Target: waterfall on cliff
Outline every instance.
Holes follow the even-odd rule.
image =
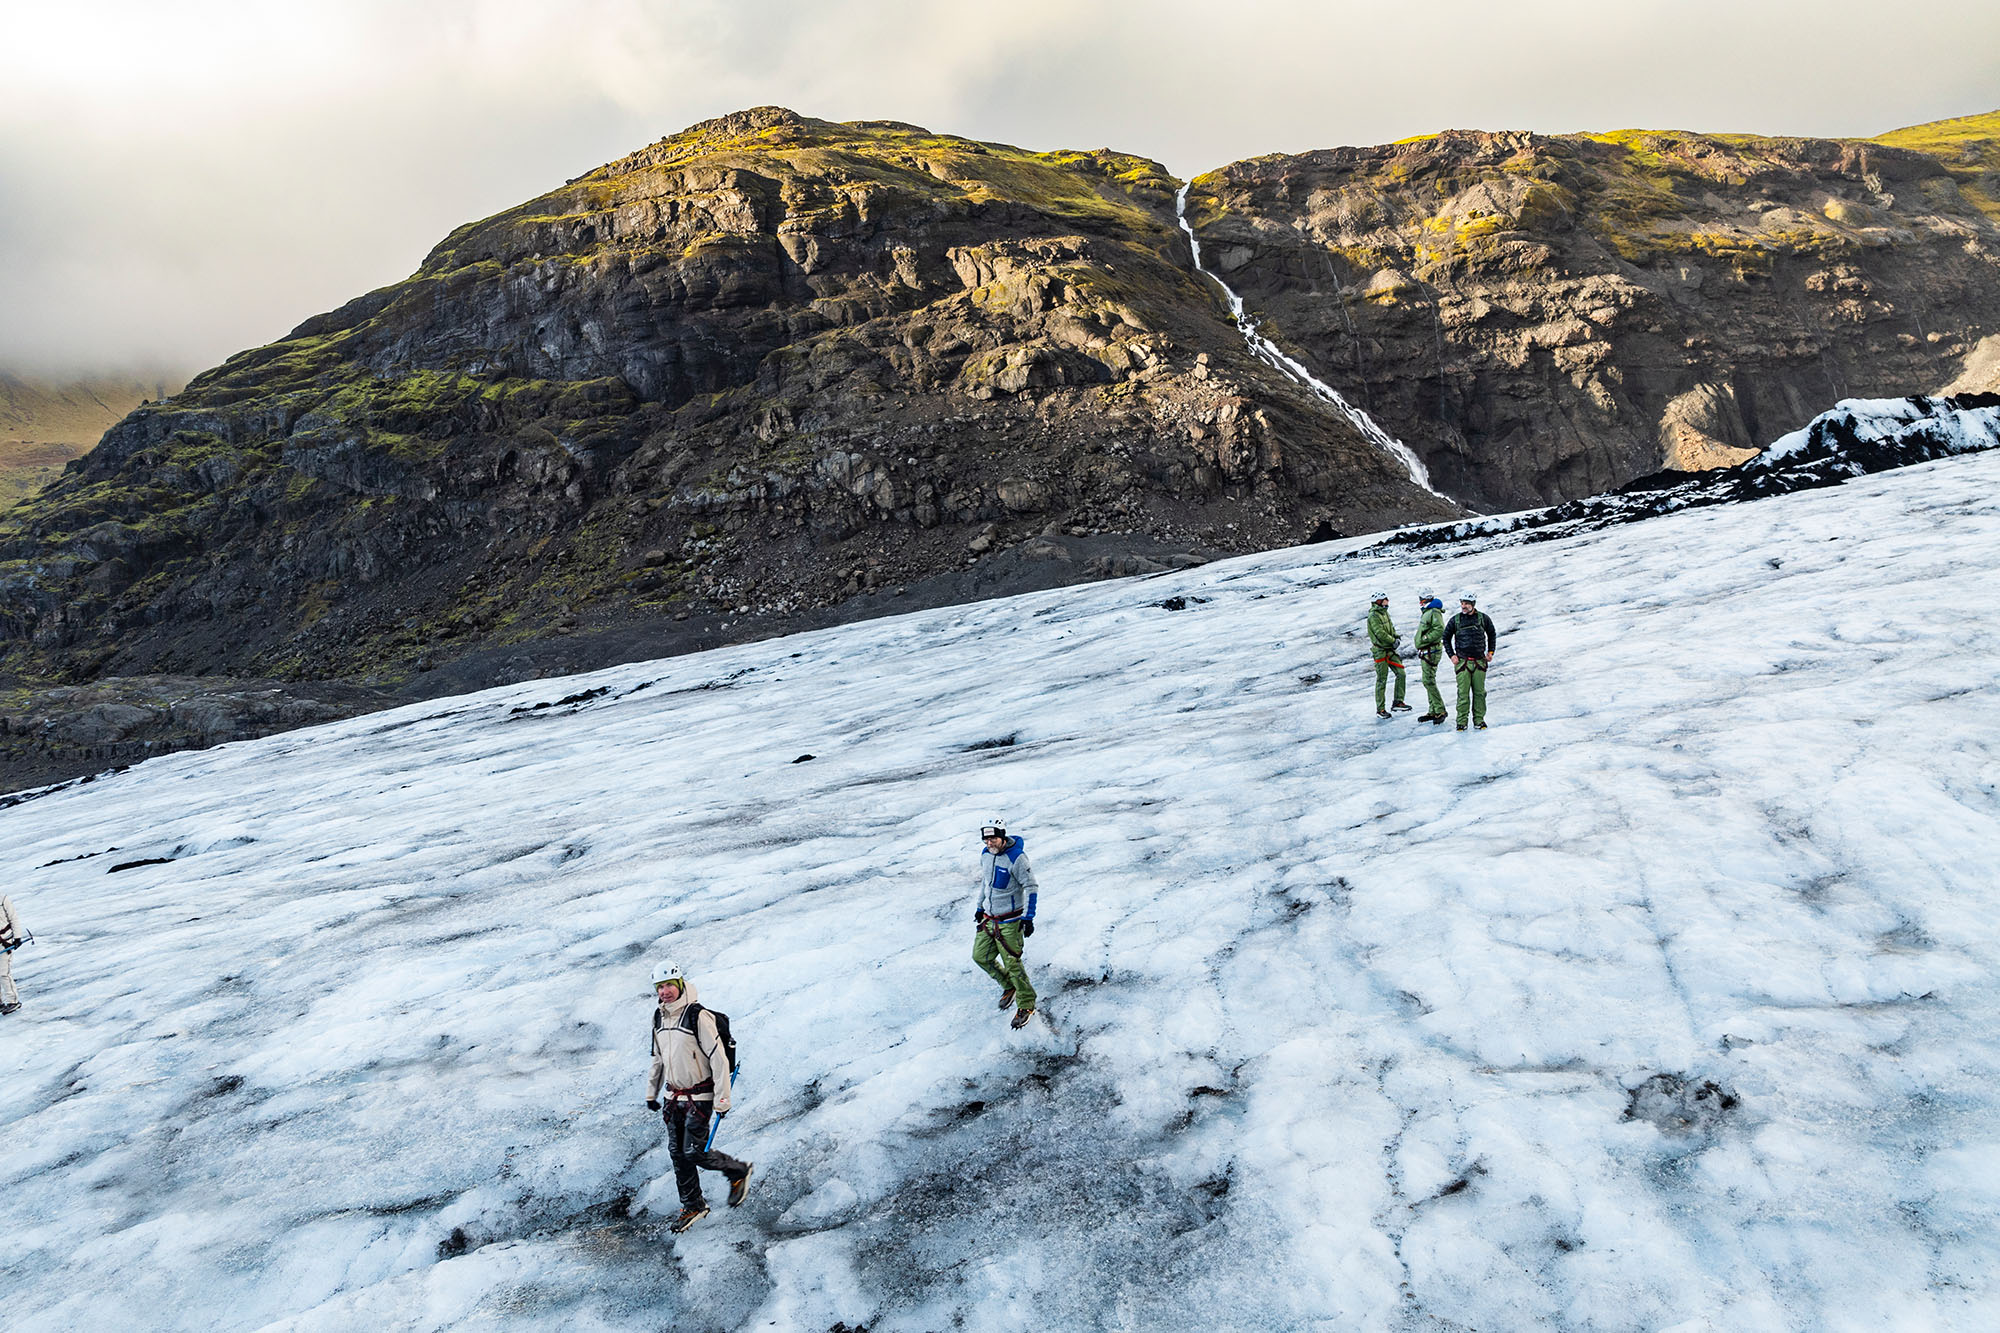
[[[1185,203],[1189,185],[1183,184],[1176,196],[1176,216],[1190,243],[1196,270],[1214,280],[1226,296],[1233,318],[1251,351],[1265,362],[1297,381],[1315,396],[1341,413],[1368,439],[1396,459],[1415,483],[1434,494],[1443,495],[1431,485],[1427,469],[1414,452],[1331,386],[1325,383],[1259,332],[1256,321],[1248,314],[1243,300],[1220,276],[1203,266],[1200,243],[1185,213]]]

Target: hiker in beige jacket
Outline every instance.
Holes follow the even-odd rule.
[[[753,1165],[709,1148],[711,1113],[718,1119],[730,1109],[731,1063],[714,1015],[698,1003],[696,989],[679,967],[662,963],[653,974],[658,1005],[653,1019],[652,1064],[647,1083],[647,1106],[663,1113],[682,1211],[671,1228],[681,1233],[708,1213],[697,1168],[721,1172],[730,1181],[729,1202],[732,1207],[742,1204]]]
[[[11,976],[12,951],[26,941],[27,935],[9,897],[0,894],[0,1015],[10,1014],[20,1007],[20,996]]]

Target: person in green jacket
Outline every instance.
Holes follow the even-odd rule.
[[[1419,591],[1420,619],[1414,642],[1422,670],[1422,683],[1426,692],[1428,709],[1418,720],[1440,725],[1448,716],[1446,703],[1437,683],[1438,666],[1443,654],[1444,624],[1441,601],[1429,590]]]
[[[1373,596],[1367,626],[1375,667],[1376,680],[1375,695],[1378,717],[1387,718],[1392,715],[1385,701],[1388,676],[1392,670],[1395,676],[1393,709],[1407,712],[1410,706],[1404,701],[1407,681],[1405,666],[1401,659],[1399,634],[1390,618],[1387,594],[1378,592]]]

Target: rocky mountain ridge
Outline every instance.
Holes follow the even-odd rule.
[[[815,611],[872,587],[926,579],[1031,536],[1125,532],[1152,544],[1240,549],[1453,512],[1354,430],[1227,335],[1212,288],[1191,271],[1173,213],[1174,181],[1154,163],[1110,152],[1034,154],[887,123],[836,125],[769,108],[708,122],[445,239],[410,280],[372,293],[197,378],[170,402],[135,412],[69,475],[0,530],[0,629],[16,671],[79,677],[161,671],[330,676],[405,673],[470,641],[523,639],[640,616],[780,617]]]
[[[1413,447],[1445,496],[1422,489],[1395,455],[1239,334],[1217,284],[1196,270],[1171,176],[1155,162],[1114,151],[1033,153],[885,121],[836,124],[762,107],[698,125],[444,238],[415,273],[202,374],[169,401],[135,410],[54,485],[0,519],[0,675],[29,688],[156,675],[349,682],[410,697],[653,656],[898,609],[1197,562],[1205,558],[1464,513],[1575,498],[1663,469],[1729,464],[1846,393],[1927,391],[1971,373],[2000,316],[1984,120],[1926,128],[1919,147],[1725,136],[1464,134],[1238,163],[1186,183],[1186,215],[1210,268],[1246,300],[1262,334]]]
[[[1293,349],[1419,452],[1445,491],[1483,509],[1510,509],[1580,498],[1664,467],[1693,470],[1736,463],[1838,399],[1935,391],[1959,378],[2000,326],[2000,118],[1998,112],[1857,142],[1641,132],[1555,136],[1449,132],[1383,146],[1251,159],[1196,178],[1189,206],[1219,272],[1265,317],[1264,331]]]

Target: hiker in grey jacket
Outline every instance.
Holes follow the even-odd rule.
[[[1026,938],[1033,934],[1039,887],[1026,855],[1024,838],[1009,836],[1003,820],[995,818],[981,827],[983,848],[978,875],[979,892],[975,913],[974,962],[1003,988],[998,1007],[1018,1006],[1011,1025],[1018,1029],[1027,1023],[1035,1011],[1037,997],[1022,960]]]
[[[29,938],[8,896],[0,895],[0,1015],[10,1014],[20,1008],[20,996],[11,976],[12,953]]]
[[[721,1172],[730,1182],[729,1203],[732,1208],[743,1203],[753,1165],[709,1148],[711,1113],[718,1119],[730,1109],[732,1068],[714,1015],[698,1004],[694,985],[678,967],[665,962],[655,969],[654,980],[658,1007],[653,1019],[652,1064],[646,1087],[647,1108],[661,1112],[668,1129],[669,1149],[682,1209],[671,1230],[681,1233],[708,1213],[698,1173],[700,1168]]]

